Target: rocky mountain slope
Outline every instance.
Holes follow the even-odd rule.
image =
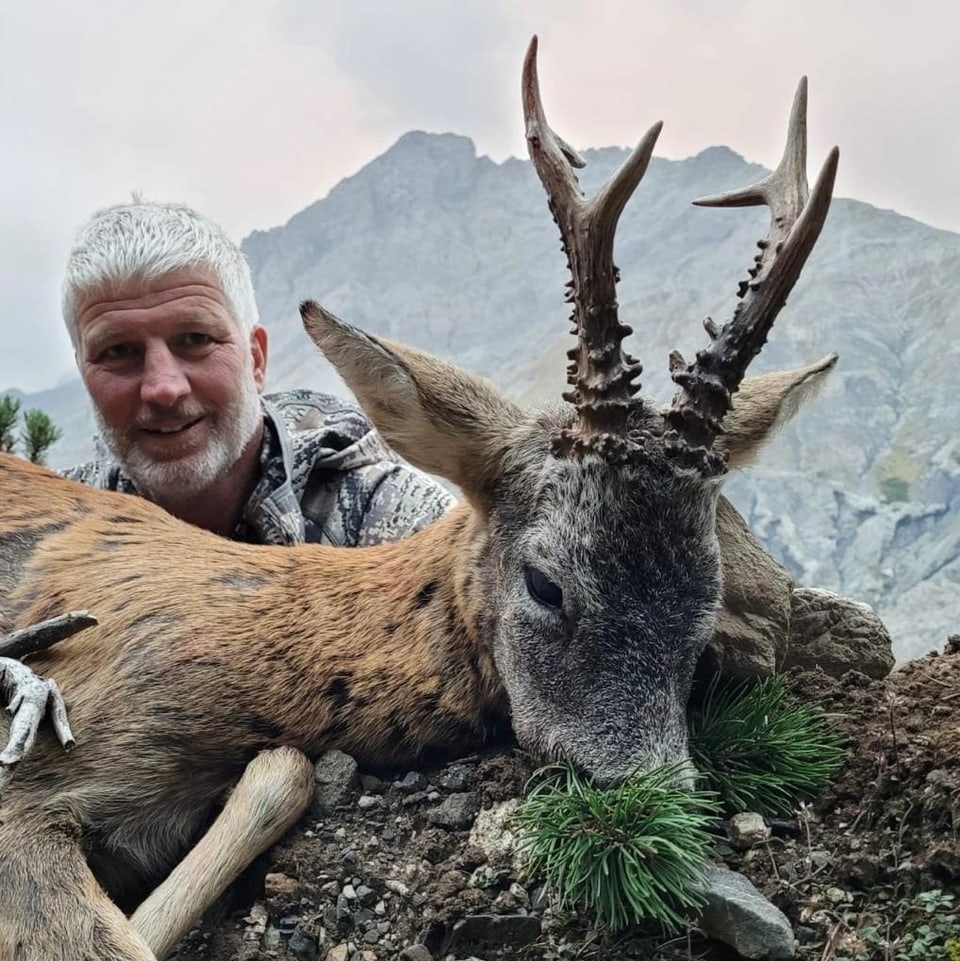
[[[911,657],[938,646],[960,621],[960,440],[953,429],[959,404],[950,389],[954,339],[960,331],[960,236],[851,200],[835,200],[823,236],[756,369],[800,365],[835,350],[841,358],[829,388],[769,448],[758,466],[728,482],[728,491],[756,533],[802,584],[822,586],[873,603],[891,628],[898,657]],[[527,162],[479,157],[466,137],[414,132],[281,227],[255,232],[244,241],[271,341],[270,390],[296,385],[341,391],[333,373],[308,344],[300,328],[296,304],[310,296],[364,329],[423,346],[490,377],[519,399],[532,401],[560,396],[568,337],[562,294],[566,268],[541,188]],[[667,355],[675,346],[689,356],[703,343],[702,318],[727,319],[737,286],[765,229],[764,211],[694,209],[691,198],[748,183],[763,172],[726,148],[716,147],[681,162],[655,159],[623,217],[618,235],[621,317],[634,327],[632,350],[645,362],[644,389],[659,400],[668,400]],[[50,412],[67,436],[50,459],[56,466],[76,462],[90,451],[91,420],[75,383],[23,399]],[[589,150],[581,182],[589,192],[624,159],[624,149]]]

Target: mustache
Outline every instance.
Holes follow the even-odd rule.
[[[204,408],[196,406],[185,406],[173,410],[153,411],[142,411],[134,422],[135,429],[146,430],[153,430],[188,424],[207,416],[211,412]]]

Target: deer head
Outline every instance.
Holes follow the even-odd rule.
[[[572,277],[568,292],[577,344],[570,352],[568,403],[543,412],[523,412],[488,382],[420,351],[352,329],[312,302],[301,311],[309,334],[332,362],[389,443],[413,464],[458,484],[480,521],[464,567],[463,585],[483,599],[479,620],[509,696],[514,727],[521,743],[542,756],[564,755],[601,780],[614,780],[646,767],[687,758],[686,709],[694,667],[714,629],[721,591],[720,555],[714,519],[721,479],[728,466],[747,459],[833,364],[835,356],[800,370],[743,380],[747,365],[761,347],[824,222],[836,169],[837,151],[832,151],[809,198],[805,177],[805,82],[797,91],[784,158],[774,175],[753,188],[700,202],[716,206],[764,203],[771,207],[771,224],[731,320],[720,329],[708,322],[709,344],[690,365],[675,353],[669,363],[678,394],[666,411],[639,397],[636,381],[641,366],[621,349],[629,329],[618,320],[613,242],[617,219],[646,170],[660,126],[652,127],[613,178],[589,201],[581,196],[572,170],[584,163],[547,125],[538,90],[535,37],[525,60],[522,88],[527,144],[560,230]]]

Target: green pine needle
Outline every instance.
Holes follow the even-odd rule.
[[[561,911],[588,910],[599,927],[615,932],[645,919],[659,921],[669,932],[683,929],[688,914],[703,903],[696,883],[702,880],[710,838],[705,827],[717,814],[713,794],[678,787],[676,764],[637,777],[615,788],[601,789],[582,779],[569,765],[559,764],[538,773],[538,779],[516,817],[529,872],[542,874]]]
[[[700,706],[690,712],[690,755],[703,777],[704,786],[719,795],[728,811],[753,811],[766,815],[789,814],[800,798],[809,797],[836,775],[848,755],[841,738],[830,726],[818,706],[798,703],[791,697],[782,675],[776,675],[748,684],[721,686],[714,677]]]

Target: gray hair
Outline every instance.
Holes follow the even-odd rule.
[[[77,308],[82,297],[92,291],[115,288],[131,280],[151,280],[181,268],[205,268],[215,275],[242,333],[248,334],[259,319],[249,265],[240,249],[219,226],[186,205],[145,201],[135,196],[133,202],[109,207],[96,212],[79,230],[68,258],[62,290],[62,309],[64,320],[75,349],[79,346]]]

